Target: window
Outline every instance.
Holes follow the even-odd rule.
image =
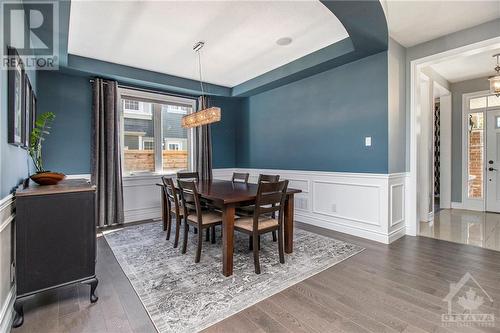
[[[488,96],[488,100],[487,101],[488,107],[500,107],[500,96],[492,95],[490,96]]]
[[[162,117],[162,142],[164,142],[163,151],[163,172],[169,173],[188,168],[188,142],[188,130],[181,127],[181,121],[183,116],[191,112],[189,107],[177,105],[162,105],[161,111]]]
[[[124,101],[124,109],[131,110],[139,110],[139,101],[131,100],[127,99],[125,100]]]
[[[168,146],[168,150],[172,150],[176,151],[180,150],[180,145],[177,143],[169,143]]]
[[[469,125],[468,136],[468,197],[472,199],[479,199],[483,198],[483,176],[484,132],[484,112],[477,112],[468,114]]]
[[[479,98],[474,98],[470,99],[469,106],[471,111],[472,110],[481,108],[485,108],[487,104],[487,100],[486,97],[477,97]]]
[[[181,170],[189,169],[191,165],[191,139],[192,131],[181,127],[181,120],[184,115],[194,111],[195,101],[190,99],[120,88],[120,94],[122,109],[123,171],[125,176],[140,173],[174,173]]]

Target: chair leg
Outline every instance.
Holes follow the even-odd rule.
[[[272,236],[273,242],[276,242],[277,240],[276,231],[272,231]]]
[[[206,232],[205,241],[208,241],[206,242],[210,241],[210,228],[206,228]]]
[[[184,223],[184,226],[183,243],[181,254],[185,254],[187,249],[187,243],[189,230],[189,226],[186,220]]]
[[[254,236],[253,239],[253,249],[254,262],[255,272],[256,274],[260,274],[261,272],[260,268],[259,255],[259,243],[258,245],[259,240],[259,236]]]
[[[216,243],[216,229],[215,231],[216,227],[214,226],[212,226],[211,229],[211,243],[214,244]]]
[[[201,252],[203,240],[203,235],[202,230],[199,230],[198,235],[198,242],[196,254],[195,261],[195,263],[199,263],[200,261],[201,256]]]
[[[167,235],[166,236],[166,240],[169,240],[170,238],[171,231],[172,219],[172,213],[170,212],[168,212],[167,216],[166,227],[166,231]]]
[[[253,236],[249,236],[249,251],[253,251]]]
[[[174,248],[178,248],[179,236],[181,225],[181,219],[176,216],[176,226],[175,235],[174,244]]]
[[[280,263],[283,264],[285,263],[284,252],[284,243],[282,227],[280,226],[278,230],[278,241],[279,257]]]
[[[260,252],[261,248],[261,237],[262,236],[258,235],[258,249]]]

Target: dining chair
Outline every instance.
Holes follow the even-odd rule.
[[[178,180],[179,179],[190,180],[199,181],[199,176],[198,172],[192,172],[180,171],[182,172],[177,172],[176,176]],[[198,230],[195,226],[194,231],[195,234],[199,233],[198,232]],[[209,236],[208,231],[206,237],[208,241]],[[201,205],[205,205],[204,201]]]
[[[182,220],[184,213],[179,197],[177,189],[175,187],[173,179],[169,177],[162,176],[163,188],[164,194],[168,204],[166,208],[167,208],[166,217],[167,215],[167,234],[166,239],[169,240],[171,232],[172,218],[172,213],[175,214],[176,221],[176,225],[174,243],[174,248],[178,248],[179,234]]]
[[[255,271],[256,275],[261,273],[259,258],[259,245],[260,235],[270,232],[278,232],[278,240],[279,260],[282,265],[285,261],[284,257],[283,230],[284,209],[286,198],[286,193],[288,186],[288,180],[273,182],[260,182],[257,193],[254,213],[252,217],[244,217],[236,219],[234,223],[234,230],[250,235],[253,246],[253,252]],[[277,219],[271,216],[276,216],[275,212],[279,212]]]
[[[249,175],[249,173],[233,173],[232,180],[233,183],[248,183]]]
[[[178,180],[179,179],[189,179],[197,181],[199,181],[199,176],[198,172],[178,172],[176,175]]]
[[[254,211],[255,207],[254,205],[249,205],[251,206],[246,206],[240,207],[236,209],[236,214],[239,216],[253,216]],[[260,174],[258,180],[258,185],[262,182],[278,182],[281,176],[277,175],[272,175]],[[272,232],[272,237],[274,242],[278,241],[277,240],[276,232]],[[248,249],[252,250],[252,243],[251,242]],[[275,219],[275,213],[272,213],[271,217]]]
[[[215,211],[211,211],[203,208],[201,204],[201,198],[198,192],[194,181],[188,181],[178,180],[178,186],[179,186],[182,205],[184,212],[184,228],[182,254],[185,254],[187,250],[187,243],[188,239],[189,225],[192,225],[198,229],[198,241],[195,262],[197,263],[200,261],[203,238],[203,230],[211,230],[212,236],[212,243],[215,243],[215,226],[222,224],[222,213]]]

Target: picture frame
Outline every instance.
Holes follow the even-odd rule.
[[[37,114],[37,99],[36,95],[33,90],[31,96],[32,96],[31,105],[30,127],[30,133],[32,132],[35,127],[36,118]]]
[[[25,86],[24,82],[25,76],[24,65],[16,49],[8,47],[8,56],[14,60],[15,67],[8,70],[8,143],[14,145],[19,146],[23,145],[24,105],[24,94]]]
[[[29,140],[31,132],[31,126],[32,120],[31,122],[32,113],[31,109],[32,105],[32,95],[33,93],[31,84],[29,78],[25,72],[24,83],[24,103],[23,118],[22,125],[23,123],[22,142],[22,147],[28,150],[29,144]]]

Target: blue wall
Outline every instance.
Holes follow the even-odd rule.
[[[51,132],[45,143],[43,154],[45,169],[70,174],[85,174],[90,173],[91,118],[92,94],[89,79],[85,77],[70,75],[52,71],[44,71],[39,73],[38,112],[54,112],[56,116]]]
[[[244,168],[264,168],[348,172],[386,173],[388,169],[388,130],[387,51],[377,54],[284,86],[247,98],[239,118],[240,127],[237,135],[236,156],[236,166]],[[372,147],[364,147],[364,136],[372,136]]]
[[[236,141],[237,133],[241,125],[240,122],[240,115],[242,108],[244,99],[237,98],[215,97],[210,99],[212,105],[217,106],[222,108],[222,118],[220,122],[211,125],[213,153],[213,168],[231,168],[236,166]]]
[[[16,146],[7,143],[8,141],[8,72],[5,70],[0,70],[0,127],[0,199],[12,192],[19,184],[33,172],[32,164],[26,150]],[[27,70],[26,72],[30,80],[33,89],[37,94],[37,72],[34,70]],[[14,33],[23,33],[24,29],[22,26],[17,29],[13,29]],[[3,49],[5,55],[7,44],[0,45]]]

